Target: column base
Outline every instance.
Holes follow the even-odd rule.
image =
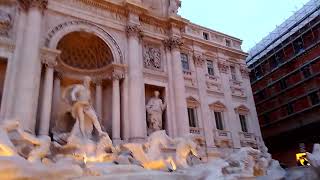
[[[119,138],[113,138],[112,141],[114,145],[118,145],[123,143],[123,141]]]

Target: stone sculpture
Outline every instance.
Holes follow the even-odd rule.
[[[154,91],[154,97],[150,98],[146,106],[146,108],[148,116],[148,134],[160,130],[162,130],[162,114],[166,107],[166,103],[163,103],[161,99],[159,98],[160,92],[158,91]]]
[[[76,120],[70,133],[68,134],[65,133],[58,135],[60,139],[66,139],[66,145],[61,145],[56,143],[56,147],[62,149],[77,149],[73,152],[87,161],[112,161],[112,158],[108,158],[110,153],[114,150],[111,139],[106,132],[103,132],[100,124],[91,103],[90,85],[91,79],[87,75],[84,79],[83,84],[78,84],[67,87],[63,94],[63,98],[71,107],[71,111],[72,117]],[[98,134],[94,137],[94,128]]]
[[[36,136],[23,131],[16,120],[10,120],[3,121],[0,125],[0,178],[5,179],[48,179],[54,179],[81,178],[96,176],[105,176],[115,180],[119,174],[128,176],[131,179],[144,179],[150,172],[154,172],[154,178],[167,177],[170,179],[218,179],[227,178],[231,179],[248,178],[254,177],[262,175],[267,179],[277,180],[283,178],[285,174],[281,168],[278,162],[273,160],[264,145],[260,147],[261,151],[247,147],[241,148],[238,152],[232,153],[226,158],[218,157],[204,164],[201,160],[199,153],[200,147],[197,143],[196,137],[191,134],[182,137],[172,138],[168,136],[164,130],[152,132],[144,143],[123,143],[116,147],[114,147],[108,135],[100,129],[96,138],[92,132],[93,127],[97,129],[101,126],[96,125],[91,118],[95,118],[87,113],[95,113],[90,104],[89,92],[88,91],[89,79],[85,79],[84,85],[77,85],[70,90],[69,96],[73,98],[73,116],[79,124],[75,124],[70,136],[66,145],[61,145],[55,141],[52,144],[50,136]],[[320,145],[315,145],[313,154],[308,154],[308,158],[315,167],[319,167]],[[25,142],[31,145],[28,153],[21,151],[20,143]],[[198,163],[190,163],[190,157],[198,157]],[[171,174],[164,174],[169,171],[178,171]],[[169,155],[165,150],[174,150]],[[83,121],[84,125],[80,125],[80,121]],[[85,116],[81,115],[82,112]]]
[[[171,15],[176,15],[178,12],[178,10],[181,6],[181,1],[179,0],[170,0],[169,3],[170,3],[169,5],[168,14]]]
[[[10,156],[17,155],[17,153],[15,147],[11,141],[8,135],[9,132],[16,130],[19,128],[19,124],[18,121],[14,120],[4,120],[0,125],[0,156]]]

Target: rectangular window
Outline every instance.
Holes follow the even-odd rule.
[[[278,61],[276,56],[270,59],[270,66],[271,70],[277,67],[278,67],[279,63],[279,61]]]
[[[302,52],[304,50],[303,46],[303,42],[301,38],[299,38],[293,42],[293,46],[296,54]]]
[[[241,128],[242,132],[248,132],[246,118],[246,116],[244,115],[239,114],[240,124],[241,122]]]
[[[309,95],[310,100],[313,106],[314,105],[315,105],[320,103],[320,99],[318,93],[319,92],[314,92],[310,94]]]
[[[261,66],[257,66],[255,69],[255,73],[257,78],[261,78],[262,76],[262,71]]]
[[[230,66],[230,68],[232,80],[236,80],[235,81],[237,80],[236,71],[236,70],[234,66]]]
[[[301,69],[301,70],[304,77],[305,78],[307,78],[311,76],[312,75],[310,69],[310,67],[308,66],[306,66]]]
[[[213,61],[207,60],[207,64],[208,74],[214,76],[214,68]]]
[[[216,127],[218,130],[224,130],[224,127],[222,117],[222,113],[220,112],[214,112],[215,119]]]
[[[227,47],[231,47],[231,41],[226,39],[225,42]]]
[[[181,53],[181,61],[183,70],[189,70],[189,66],[188,55],[183,53]]]
[[[293,113],[293,108],[291,103],[288,103],[287,105],[287,109],[288,115]]]
[[[188,112],[189,124],[190,127],[197,127],[197,116],[196,109],[194,108],[188,108]]]
[[[205,40],[209,40],[209,34],[205,32],[203,32],[203,37]]]
[[[285,79],[281,79],[280,81],[280,85],[281,89],[286,89],[287,87],[286,80]]]

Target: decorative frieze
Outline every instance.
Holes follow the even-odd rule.
[[[161,55],[161,51],[159,47],[156,47],[151,45],[145,44],[147,45],[144,45],[143,57],[144,67],[148,69],[156,70],[161,71],[163,69],[162,66]]]
[[[219,62],[218,65],[219,71],[222,73],[227,73],[228,71],[229,66],[225,63],[221,62]]]
[[[193,57],[194,62],[195,66],[200,67],[202,67],[204,65],[205,61],[205,59],[203,55],[199,54],[195,54]]]
[[[33,7],[40,8],[38,9],[43,10],[47,8],[48,0],[17,0],[21,9],[26,11]]]
[[[10,14],[7,13],[1,10],[0,11],[0,36],[7,36],[5,37],[9,36],[9,30],[11,29],[12,21]]]
[[[126,31],[128,36],[141,37],[142,33],[141,27],[138,25],[129,25],[126,27]]]

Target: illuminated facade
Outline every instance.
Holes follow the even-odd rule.
[[[241,50],[241,40],[194,24],[176,14],[180,1],[166,0],[159,1],[145,0],[128,1],[118,0],[23,0],[14,1],[6,0],[0,2],[0,44],[2,95],[0,118],[3,119],[18,118],[25,130],[32,133],[53,135],[56,131],[69,130],[72,122],[69,109],[60,98],[66,87],[79,82],[86,74],[94,80],[92,87],[93,104],[103,127],[114,141],[141,141],[147,137],[146,111],[145,105],[154,90],[160,91],[161,97],[167,106],[163,116],[163,127],[171,137],[182,136],[190,132],[203,137],[207,149],[214,149],[220,147],[239,148],[243,146],[252,146],[257,148],[261,140],[261,135],[249,80],[249,75],[245,63],[246,53]]]

